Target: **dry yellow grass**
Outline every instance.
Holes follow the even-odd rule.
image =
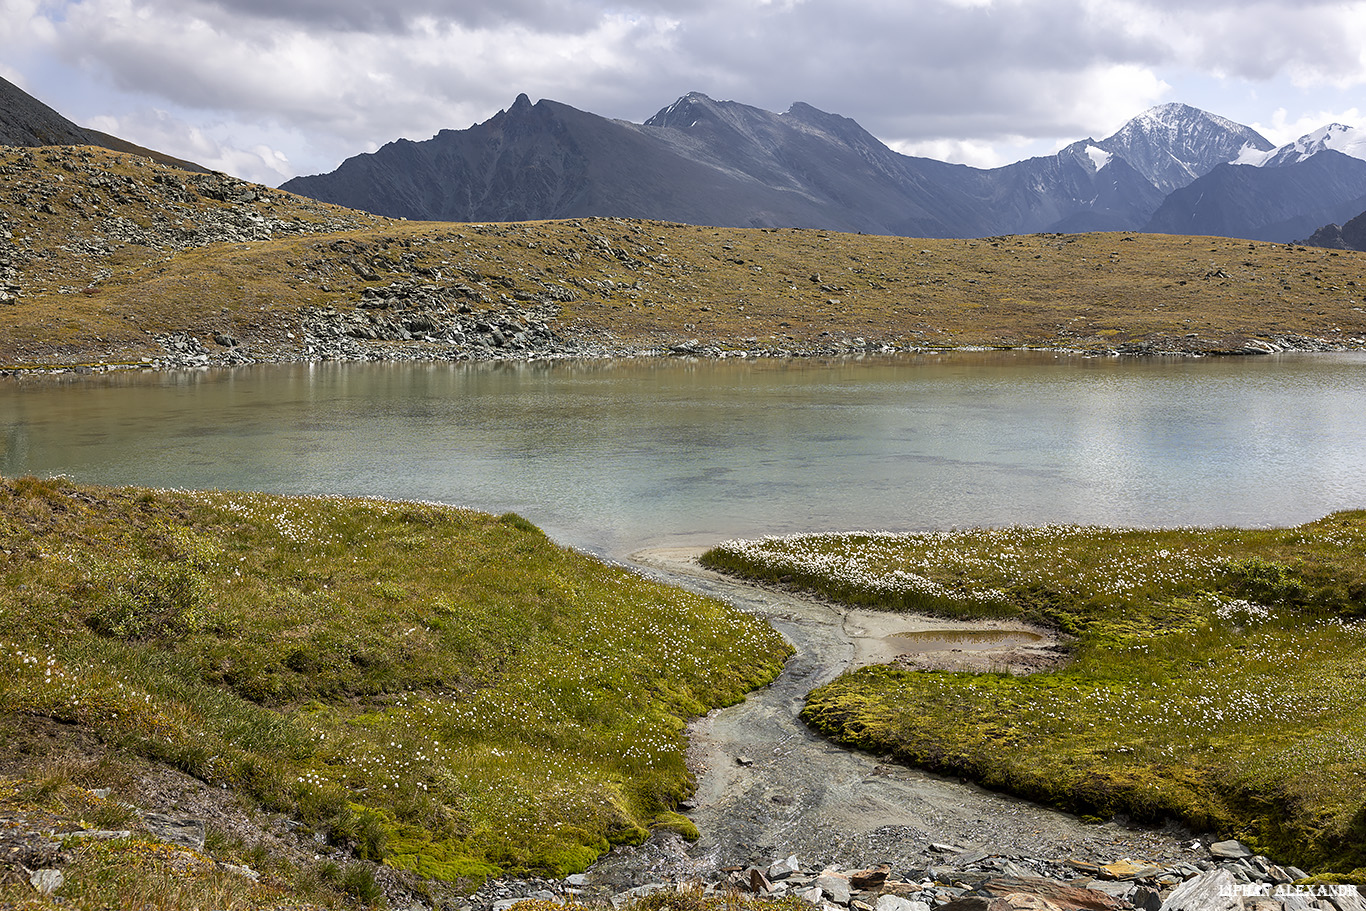
[[[564,337],[647,349],[692,341],[723,347],[811,350],[855,340],[900,346],[1031,346],[1110,350],[1129,343],[1192,351],[1238,350],[1249,338],[1359,347],[1366,342],[1366,254],[1217,238],[1130,234],[1035,235],[959,241],[840,234],[816,230],[728,229],[604,218],[494,225],[401,222],[376,218],[252,185],[255,199],[226,201],[195,193],[193,179],[144,160],[97,150],[38,150],[26,170],[13,167],[22,149],[0,153],[0,214],[14,235],[22,294],[14,305],[1,305],[0,365],[130,359],[151,352],[158,332],[230,333],[260,349],[287,352],[310,307],[354,311],[364,288],[396,281],[469,286],[484,296],[483,308],[497,309],[516,297],[565,288],[575,299],[563,303],[556,329]],[[223,224],[248,216],[277,226],[270,239],[221,242]],[[108,226],[115,215],[157,238],[151,245],[121,242]],[[103,187],[102,171],[137,181],[141,196]]]

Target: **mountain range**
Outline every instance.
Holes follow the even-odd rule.
[[[690,92],[640,124],[601,117],[551,100],[534,103],[524,94],[489,120],[464,130],[444,130],[425,142],[402,139],[349,159],[329,174],[292,178],[281,189],[382,215],[424,220],[503,221],[592,216],[613,216],[739,227],[802,227],[908,236],[945,237],[1108,230],[1217,235],[1283,242],[1304,238],[1328,223],[1341,224],[1366,209],[1366,132],[1333,124],[1280,149],[1249,127],[1183,104],[1164,104],[1145,111],[1108,138],[1074,142],[1056,153],[986,170],[899,154],[850,119],[799,102],[782,114]]]
[[[510,108],[466,130],[444,130],[428,141],[397,140],[373,153],[355,156],[329,174],[293,178],[282,189],[382,215],[428,220],[513,221],[600,215],[739,227],[802,227],[903,236],[956,237],[1105,230],[1214,235],[1360,249],[1366,200],[1366,131],[1333,123],[1279,148],[1250,128],[1183,104],[1164,104],[1143,112],[1106,139],[1076,141],[1056,153],[987,170],[898,154],[850,119],[797,102],[783,115],[690,92],[641,124],[609,119],[545,99],[535,104],[521,94]],[[143,155],[191,172],[207,168],[78,125],[0,77],[0,146],[90,145]]]

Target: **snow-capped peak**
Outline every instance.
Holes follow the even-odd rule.
[[[1124,159],[1164,193],[1182,187],[1236,156],[1248,147],[1270,150],[1273,144],[1250,128],[1227,119],[1181,103],[1167,103],[1149,109],[1128,121],[1119,131],[1094,145]]]
[[[1350,157],[1366,160],[1366,130],[1334,123],[1320,128],[1268,153],[1245,150],[1232,163],[1259,166],[1279,166],[1301,162],[1320,152],[1331,150],[1339,152]]]

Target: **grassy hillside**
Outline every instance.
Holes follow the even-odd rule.
[[[0,763],[0,814],[55,814],[69,827],[130,828],[131,804],[156,811],[154,780],[172,770],[210,796],[196,796],[220,860],[267,865],[266,889],[300,882],[343,882],[311,860],[315,849],[334,854],[333,868],[354,858],[461,887],[500,872],[568,873],[582,869],[611,844],[641,842],[653,827],[696,833],[673,809],[694,787],[682,753],[686,718],[734,701],[777,674],[790,649],[768,625],[713,601],[645,580],[556,545],[524,520],[417,503],[87,487],[60,480],[0,479],[0,736],[9,747]],[[276,819],[274,848],[221,828],[229,813],[203,808],[214,794],[230,795],[241,812]],[[112,888],[101,868],[103,844],[81,849],[89,881],[68,886],[67,897]]]
[[[217,175],[194,175],[103,149],[0,150],[0,227],[12,234],[8,303],[0,303],[6,329],[0,335],[0,365],[133,361],[158,352],[157,334],[189,333],[216,354],[215,333],[238,339],[259,358],[304,358],[306,329],[320,314],[365,320],[375,312],[362,306],[365,288],[426,287],[438,307],[496,314],[521,306],[548,306],[560,336],[626,350],[698,343],[726,348],[811,352],[865,345],[1040,346],[1111,350],[1127,345],[1196,351],[1240,350],[1249,339],[1357,347],[1366,339],[1366,254],[1222,239],[1119,234],[1021,236],[970,240],[931,240],[836,234],[822,231],[718,229],[610,218],[483,226],[399,222],[341,209]],[[430,344],[412,339],[400,345],[411,353]],[[364,344],[379,349],[399,343],[392,339]]]
[[[815,728],[848,744],[1085,815],[1182,822],[1196,830],[1233,834],[1280,862],[1366,879],[1366,519],[1366,512],[1345,512],[1300,527],[1269,530],[1122,530],[1076,527],[1010,528],[913,535],[815,535],[722,544],[703,559],[714,568],[807,588],[845,602],[958,616],[1018,616],[1050,625],[1072,636],[1071,662],[1059,670],[1020,677],[908,670],[886,665],[856,670],[809,694],[803,717]]]

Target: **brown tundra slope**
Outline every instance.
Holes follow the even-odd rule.
[[[443,358],[656,352],[809,354],[916,347],[1040,347],[1128,353],[1356,349],[1366,344],[1366,254],[1218,238],[1106,233],[933,240],[788,229],[730,229],[604,218],[484,225],[395,221],[324,204],[218,174],[190,174],[145,158],[89,147],[0,148],[0,368],[162,362],[174,350],[208,363],[325,359]]]

